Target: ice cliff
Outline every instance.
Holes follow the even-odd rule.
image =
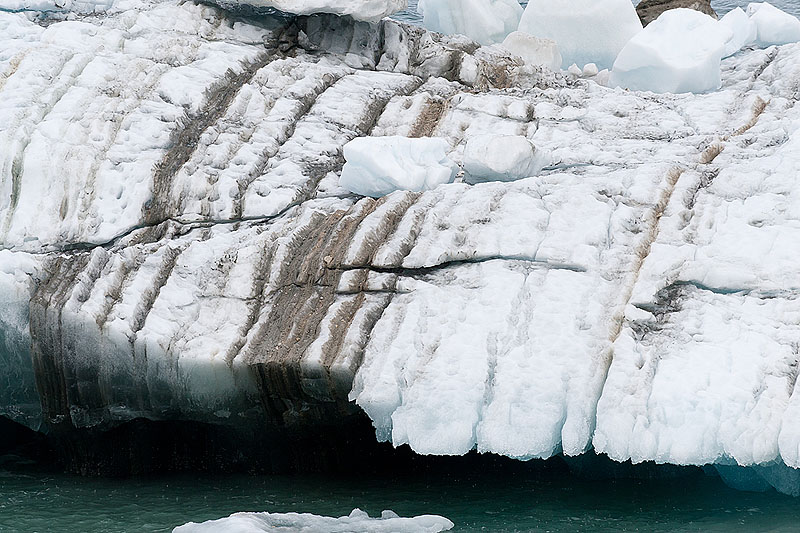
[[[744,466],[786,492],[797,492],[800,461],[800,392],[795,392],[800,348],[800,281],[795,264],[800,244],[800,45],[748,51],[722,61],[722,90],[704,95],[651,94],[615,89],[531,67],[500,49],[387,21],[374,25],[331,16],[242,18],[213,7],[168,1],[67,20],[0,12],[0,414],[32,427],[107,428],[131,419],[191,420],[234,426],[264,419],[287,425],[333,419],[361,407],[372,419],[380,437],[427,454],[462,454],[472,449],[524,459],[597,450],[617,460]],[[426,192],[397,192],[377,200],[354,195],[339,186],[345,143],[360,136],[439,137],[449,143],[449,159],[463,166],[466,141],[485,134],[525,136],[556,162],[537,177],[506,183],[448,184]]]

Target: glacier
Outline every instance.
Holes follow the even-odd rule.
[[[800,44],[742,51],[721,61],[720,90],[705,94],[656,94],[611,88],[524,62],[502,48],[384,20],[374,25],[332,15],[251,18],[207,5],[166,0],[77,18],[0,12],[0,373],[0,416],[51,433],[108,430],[135,419],[195,421],[225,427],[312,426],[364,410],[380,438],[424,454],[458,455],[474,450],[522,459],[578,455],[592,449],[618,460],[716,466],[732,484],[768,484],[790,494],[799,492],[800,436],[797,372],[800,359],[800,281],[794,266],[800,243],[800,192],[795,177],[800,169]],[[340,185],[346,143],[365,137],[434,137],[447,141],[447,158],[464,168],[468,141],[488,135],[523,137],[553,158],[537,177],[471,185],[462,177],[429,191],[397,191],[377,199],[355,195]]]

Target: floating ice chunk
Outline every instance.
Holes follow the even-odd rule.
[[[732,38],[732,29],[709,16],[691,9],[675,9],[665,12],[626,44],[614,64],[609,82],[611,86],[618,86],[633,90],[651,91],[659,93],[700,93],[718,89],[721,84],[720,63],[727,44]]]
[[[800,41],[800,20],[768,3],[750,3],[747,8],[747,13],[757,28],[757,43],[761,46],[781,45]]]
[[[738,7],[724,16],[719,22],[728,27],[733,33],[732,37],[726,45],[723,57],[727,57],[736,53],[744,47],[755,42],[757,35],[757,26],[747,15],[741,8]]]
[[[465,180],[469,183],[474,183],[490,181],[512,181],[538,175],[544,167],[552,163],[552,158],[550,153],[535,146],[525,137],[508,135],[481,135],[469,139],[465,147],[464,160]]]
[[[423,24],[428,29],[445,34],[460,34],[465,35],[485,45],[502,42],[509,34],[517,29],[523,10],[517,0],[419,0],[417,11],[423,15]]]
[[[451,530],[455,526],[451,521],[441,516],[425,515],[412,518],[402,518],[392,511],[383,511],[381,518],[370,518],[368,514],[355,508],[348,516],[338,518],[326,517],[305,513],[237,513],[225,518],[199,523],[189,523],[175,528],[172,533],[262,533],[266,531],[282,531],[288,533],[309,533],[313,532],[342,533],[362,532],[367,533],[434,533]]]
[[[344,167],[339,181],[339,185],[354,193],[377,198],[398,190],[421,191],[432,189],[439,185],[452,182],[459,168],[446,156],[450,147],[446,140],[439,138],[409,138],[397,136],[395,137],[367,137],[357,138],[344,145],[344,155],[347,162]]]
[[[563,69],[576,62],[580,69],[588,63],[595,63],[599,69],[610,68],[619,52],[632,37],[642,30],[642,26],[631,0],[532,0],[528,5],[521,19],[519,30],[538,37],[548,38],[556,41],[563,59],[562,64]]]
[[[550,39],[536,37],[519,31],[514,31],[508,35],[502,44],[503,48],[520,57],[528,64],[543,66],[555,71],[561,70],[562,58],[556,42]]]

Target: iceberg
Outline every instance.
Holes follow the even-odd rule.
[[[745,50],[716,64],[721,89],[712,93],[651,93],[614,89],[523,63],[505,50],[387,20],[372,25],[330,15],[249,19],[208,5],[170,0],[73,20],[0,12],[0,274],[0,390],[0,415],[51,435],[89,440],[138,422],[210,426],[236,444],[229,460],[247,461],[247,439],[264,431],[316,435],[333,425],[344,433],[355,418],[371,443],[370,420],[378,438],[426,454],[463,454],[474,450],[522,459],[581,455],[592,449],[618,460],[719,466],[732,484],[798,493],[800,461],[800,395],[797,383],[800,285],[796,263],[800,240],[800,105],[800,44]],[[340,187],[357,144],[356,162],[407,184],[402,165],[431,167],[447,183],[422,191],[399,190],[374,199]],[[456,166],[485,166],[475,174],[507,171],[479,153],[497,139],[518,164],[508,175],[524,175],[529,143],[558,162],[534,178],[476,183],[451,180]],[[66,445],[58,449],[85,468],[87,454]],[[720,30],[720,57],[730,33]]]
[[[757,29],[757,44],[762,47],[792,43],[800,41],[800,20],[766,2],[762,3],[750,3],[747,7],[747,12]]]
[[[553,163],[550,155],[532,144],[526,137],[520,136],[498,135],[482,135],[473,137],[468,140],[464,150],[463,166],[465,173],[465,181],[472,183],[491,181],[512,181],[538,175],[543,168]]]
[[[419,0],[417,7],[418,12],[423,15],[423,25],[430,30],[446,34],[461,34],[469,37],[484,45],[499,43],[503,41],[507,35],[516,30],[519,24],[523,9],[517,0]]]
[[[628,0],[532,0],[526,8],[519,25],[519,31],[538,37],[556,41],[563,60],[561,66],[565,69],[575,62],[581,70],[587,63],[595,63],[600,70],[610,68],[618,54],[629,40],[642,30],[642,25],[632,3]]]
[[[409,138],[397,136],[390,137],[366,137],[354,139],[344,146],[344,154],[346,162],[342,170],[339,185],[353,193],[378,198],[396,191],[422,192],[453,181],[459,169],[447,156],[450,147],[446,140],[435,138]]]
[[[543,66],[555,71],[560,70],[563,60],[556,42],[550,39],[535,37],[519,31],[514,31],[508,35],[502,43],[502,47],[514,54],[522,58],[527,64]]]
[[[721,84],[720,63],[728,44],[733,38],[733,30],[709,16],[690,9],[668,10],[628,42],[622,50],[614,63],[609,80],[610,85],[627,89],[663,93],[700,93],[718,89]]]
[[[226,518],[199,523],[190,523],[173,529],[173,533],[258,533],[269,531],[292,533],[309,533],[314,532],[337,533],[437,533],[451,530],[455,525],[448,519],[433,515],[424,515],[411,518],[403,518],[391,511],[383,511],[381,518],[370,518],[368,514],[355,508],[348,516],[337,518],[327,517],[304,513],[238,513]]]

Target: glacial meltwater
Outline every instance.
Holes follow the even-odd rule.
[[[399,477],[264,476],[225,476],[191,475],[141,479],[91,479],[27,469],[0,467],[0,531],[25,533],[164,532],[190,521],[197,522],[224,517],[238,511],[305,512],[331,516],[345,516],[356,507],[378,517],[383,509],[391,509],[403,516],[434,514],[446,516],[456,524],[453,532],[520,532],[633,531],[662,532],[797,532],[800,522],[800,510],[797,499],[775,493],[746,493],[727,488],[717,477],[704,475],[699,469],[687,476],[664,480],[593,480],[556,470],[540,472],[481,471],[462,474],[421,473]]]

